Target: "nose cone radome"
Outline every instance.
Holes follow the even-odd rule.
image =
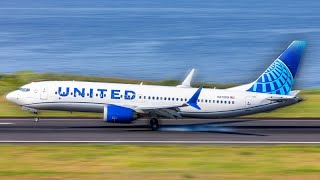
[[[11,102],[16,103],[17,103],[18,97],[16,91],[12,91],[14,92],[10,92],[10,93],[6,95],[6,99]]]

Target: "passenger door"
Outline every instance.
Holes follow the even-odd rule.
[[[40,99],[43,100],[47,100],[48,98],[48,90],[47,86],[42,86],[40,90]]]

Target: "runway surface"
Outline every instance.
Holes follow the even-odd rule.
[[[191,119],[169,120],[161,120],[162,125],[159,131],[151,131],[148,126],[148,120],[139,120],[132,124],[110,124],[97,119],[41,119],[40,122],[34,122],[33,119],[0,119],[0,143],[96,143],[129,144],[133,143],[142,144],[173,144],[177,143],[194,144],[320,144],[320,119],[226,119],[204,120]]]

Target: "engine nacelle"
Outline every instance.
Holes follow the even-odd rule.
[[[104,107],[104,121],[112,123],[130,123],[134,120],[137,119],[137,116],[134,110],[132,110],[132,109],[119,106],[113,105],[108,105]]]

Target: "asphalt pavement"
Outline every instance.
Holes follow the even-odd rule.
[[[148,125],[148,120],[138,120],[131,124],[118,124],[106,123],[98,119],[42,119],[38,122],[34,122],[33,119],[24,118],[22,119],[0,119],[0,143],[99,143],[122,144],[320,144],[320,119],[214,119],[210,120],[192,119],[166,120],[160,120],[161,128],[157,131],[151,131]]]

